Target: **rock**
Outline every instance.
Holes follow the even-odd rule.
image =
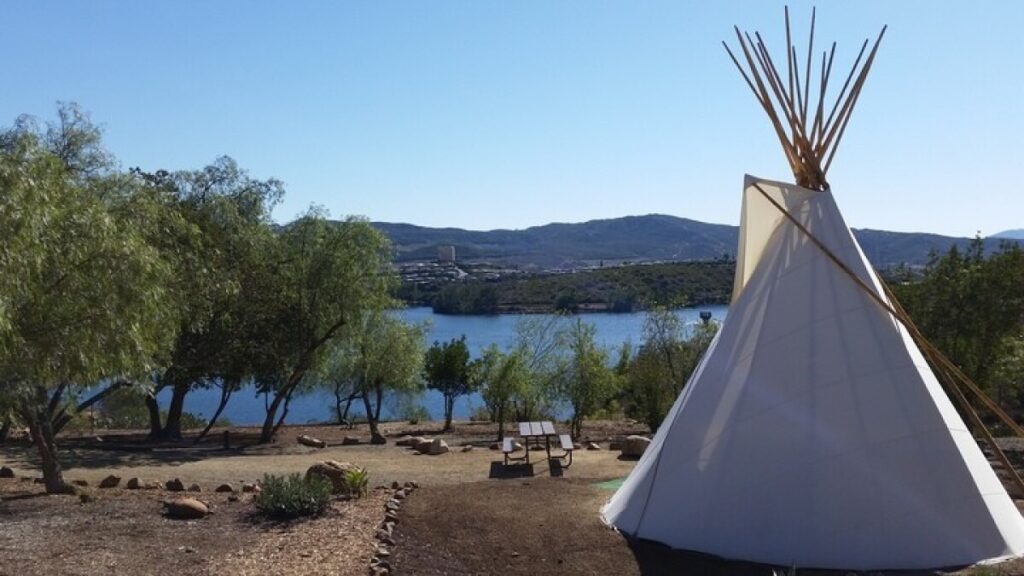
[[[407,495],[405,491],[403,490],[399,490],[394,493],[393,498],[397,500],[401,500],[405,499]]]
[[[591,451],[600,450],[602,449],[600,445],[596,443],[592,442],[591,442],[587,444],[586,449]]]
[[[121,477],[114,475],[109,475],[99,482],[99,488],[105,489],[117,487],[121,481]]]
[[[626,437],[622,436],[614,436],[609,443],[609,450],[614,451],[621,450],[625,442]]]
[[[623,442],[621,450],[624,457],[640,457],[647,448],[651,441],[650,439],[642,436],[637,436],[630,436]]]
[[[434,439],[427,439],[424,438],[419,440],[422,440],[413,446],[413,447],[418,453],[423,454],[428,454]]]
[[[428,452],[431,455],[438,455],[448,453],[450,450],[448,445],[443,439],[437,438],[429,445]]]
[[[346,480],[346,476],[349,471],[360,469],[356,466],[347,462],[340,462],[332,460],[328,460],[315,464],[308,469],[306,473],[307,478],[316,475],[326,478],[332,483],[332,492],[336,494],[348,494],[351,490]]]
[[[180,479],[176,478],[166,482],[165,485],[166,490],[173,492],[178,492],[185,491],[185,487],[183,483]]]
[[[177,519],[199,519],[203,518],[209,514],[209,509],[205,504],[194,498],[177,498],[163,503],[165,510],[165,514],[168,518]]]
[[[259,493],[262,491],[260,485],[257,483],[246,483],[242,485],[242,493]]]
[[[345,446],[352,445],[356,445],[360,443],[359,438],[352,436],[345,436],[342,441],[342,445]]]
[[[89,485],[87,481],[82,479],[76,479],[71,481],[71,484],[80,487],[88,487]]]
[[[299,435],[297,438],[297,442],[300,444],[316,448],[326,448],[326,442],[316,438],[306,435]]]
[[[84,492],[77,493],[81,504],[93,503],[96,499],[91,493],[82,491]]]
[[[215,492],[220,493],[234,493],[235,491],[234,487],[229,484],[220,484],[215,490]]]
[[[0,478],[11,479],[17,477],[13,469],[4,465],[3,467],[0,467]]]
[[[471,445],[466,445],[462,447],[461,452],[466,453],[466,452],[470,452],[475,448]]]
[[[238,502],[239,498],[236,494],[232,493],[227,497],[228,502]]]
[[[402,446],[404,447],[411,446],[414,439],[414,436],[405,435],[396,441],[395,444],[397,446]]]
[[[419,488],[419,486],[418,482],[414,481],[407,481],[404,486],[406,489],[411,488],[415,489]]]
[[[140,478],[134,477],[128,480],[125,486],[126,489],[132,490],[141,489],[143,484]]]
[[[401,488],[401,484],[396,480],[392,482],[391,487],[393,489],[397,489]]]

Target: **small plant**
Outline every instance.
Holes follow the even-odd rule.
[[[369,476],[365,468],[351,469],[345,473],[345,482],[348,488],[350,495],[355,498],[359,498],[367,494]]]
[[[259,513],[266,517],[276,519],[289,519],[320,514],[327,508],[331,495],[331,483],[323,477],[314,475],[307,478],[296,472],[287,476],[264,475],[261,485],[263,490],[255,496],[254,501]]]

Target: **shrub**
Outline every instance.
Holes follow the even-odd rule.
[[[359,498],[363,496],[367,493],[369,477],[365,468],[348,470],[345,474],[345,481],[351,496],[355,498]]]
[[[298,473],[294,473],[287,476],[265,475],[261,483],[262,491],[255,496],[254,501],[259,513],[266,517],[276,519],[290,519],[321,514],[329,504],[331,493],[331,483],[325,478],[318,476],[305,477]]]

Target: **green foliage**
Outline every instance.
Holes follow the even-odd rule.
[[[261,483],[262,490],[254,497],[255,506],[261,515],[271,519],[284,520],[321,514],[329,505],[332,487],[330,481],[317,474],[306,478],[297,472],[287,476],[265,475]]]
[[[507,354],[500,351],[496,345],[493,344],[484,351],[481,357],[471,363],[471,375],[491,416],[490,420],[499,423],[498,439],[503,438],[504,425],[509,419],[513,400],[529,387],[530,375],[523,351],[515,350]]]
[[[95,423],[97,427],[111,429],[135,429],[148,427],[149,421],[149,413],[144,403],[145,393],[136,387],[125,387],[114,391],[107,395],[100,403],[96,412],[97,417]]]
[[[617,371],[626,375],[621,402],[626,415],[646,423],[654,432],[658,428],[693,372],[717,332],[718,325],[714,323],[700,324],[688,328],[679,316],[667,309],[661,308],[649,311],[644,323],[643,342],[627,364],[621,351]]]
[[[374,320],[368,331],[367,318],[384,316],[379,312],[393,303],[390,293],[396,279],[392,266],[388,241],[364,219],[354,218],[332,224],[320,211],[312,210],[304,216],[288,225],[268,248],[265,263],[246,295],[248,305],[261,310],[260,317],[252,324],[250,340],[262,343],[257,369],[258,381],[262,389],[275,392],[261,433],[261,442],[271,441],[275,430],[278,409],[290,399],[307,374],[316,374],[330,355],[331,345],[341,340],[345,330],[353,326],[355,331],[364,333],[363,341],[373,340],[372,329],[385,329],[388,320]]]
[[[505,277],[495,281],[463,281],[432,286],[403,286],[399,294],[406,300],[413,299],[428,302],[438,314],[487,314],[514,310],[575,312],[584,309],[630,312],[660,306],[677,306],[687,303],[694,305],[728,303],[731,293],[735,264],[730,261],[714,261],[637,265],[583,270],[572,273],[551,273]],[[681,294],[686,295],[685,302],[678,301]]]
[[[331,382],[347,382],[362,400],[372,432],[375,436],[385,392],[415,392],[421,390],[424,353],[423,344],[424,326],[408,324],[382,311],[372,311],[365,313],[345,328],[341,338],[334,342],[329,350],[330,355],[323,371]]]
[[[968,375],[1006,408],[1019,420],[1024,416],[1020,399],[1024,381],[1018,358],[1020,351],[1020,340],[1024,334],[1024,251],[1017,244],[1005,243],[986,256],[983,242],[976,238],[965,251],[954,247],[944,255],[934,255],[917,281],[907,277],[893,287],[898,298],[924,335]]]
[[[577,318],[561,335],[567,355],[560,371],[556,386],[558,397],[568,402],[573,410],[571,421],[571,434],[576,438],[581,436],[583,418],[590,416],[603,407],[617,393],[619,386],[619,379],[608,365],[608,353],[595,343],[596,327]]]
[[[444,343],[436,342],[426,352],[424,362],[424,375],[426,379],[428,388],[441,392],[444,399],[444,430],[450,429],[455,400],[460,396],[467,395],[473,391],[472,381],[469,376],[469,361],[470,355],[464,334],[461,338],[452,340]]]
[[[368,489],[369,475],[365,468],[349,469],[345,474],[345,483],[348,488],[350,495],[356,498],[360,498],[366,495]]]

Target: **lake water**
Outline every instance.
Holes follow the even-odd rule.
[[[396,313],[409,322],[427,322],[429,326],[426,341],[428,346],[435,341],[447,341],[464,335],[474,357],[493,343],[506,350],[514,344],[516,323],[526,315],[510,314],[479,316],[436,315],[428,306],[401,310]],[[586,313],[578,317],[595,326],[597,342],[612,352],[624,342],[640,344],[645,313]],[[328,392],[318,392],[292,399],[287,422],[296,424],[334,420],[334,395]],[[250,387],[240,390],[234,394],[223,415],[235,425],[263,424],[266,398]],[[193,391],[186,397],[185,410],[208,419],[219,402],[219,389]],[[727,306],[709,306],[696,309],[683,309],[676,312],[688,325],[699,322],[699,311],[709,310],[715,320],[722,321],[727,313]],[[427,390],[415,399],[436,419],[443,417],[443,402],[440,393]],[[472,395],[456,399],[455,419],[465,419],[483,403],[478,395]],[[385,402],[382,416],[394,416],[397,401]],[[166,390],[157,397],[163,408],[169,403],[170,393]],[[353,414],[361,414],[360,403],[353,403]],[[530,318],[551,317],[544,315],[529,315]]]

